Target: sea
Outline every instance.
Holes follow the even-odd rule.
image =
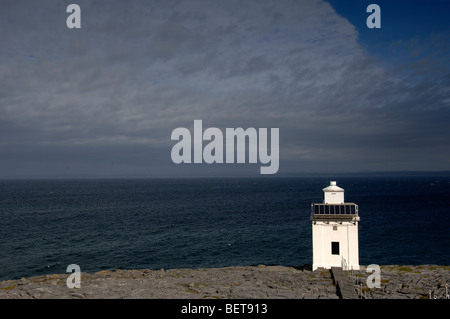
[[[60,179],[0,180],[0,280],[14,279],[56,273],[66,273],[68,265],[77,264],[82,272],[93,273],[103,270],[124,269],[156,269],[220,267],[250,265],[266,265],[303,266],[312,264],[312,242],[311,203],[323,201],[323,188],[329,185],[330,178],[321,176],[295,177],[259,177],[124,179]],[[374,175],[336,176],[337,185],[345,189],[345,201],[359,204],[359,256],[361,265],[412,264],[450,265],[450,174]]]

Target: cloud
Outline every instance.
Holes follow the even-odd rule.
[[[80,1],[82,12],[82,29],[70,30],[65,27],[65,3],[58,1],[30,2],[23,6],[7,1],[0,13],[0,35],[2,42],[0,61],[1,175],[12,175],[37,170],[45,174],[70,162],[72,175],[96,172],[104,175],[170,172],[174,169],[170,162],[171,131],[177,127],[192,127],[194,119],[203,119],[204,126],[227,127],[280,127],[280,172],[284,172],[336,170],[409,169],[448,168],[441,157],[450,155],[444,146],[449,134],[445,120],[449,114],[449,75],[439,65],[448,59],[448,44],[439,36],[434,36],[435,49],[427,51],[422,42],[406,40],[392,44],[391,50],[408,50],[416,59],[412,65],[386,67],[358,44],[358,32],[348,20],[338,15],[328,3],[321,0],[310,1]],[[112,156],[120,161],[120,165],[107,164]],[[37,167],[33,157],[41,158]],[[177,172],[183,173],[183,168],[177,167]]]

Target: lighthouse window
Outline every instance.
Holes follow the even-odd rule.
[[[331,251],[332,255],[339,255],[339,242],[331,242]]]

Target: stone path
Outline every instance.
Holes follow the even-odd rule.
[[[335,283],[337,287],[337,292],[338,294],[341,299],[358,299],[358,295],[356,293],[355,286],[354,288],[353,280],[351,280],[351,277],[347,276],[342,269],[343,268],[332,267],[331,270],[332,275]]]

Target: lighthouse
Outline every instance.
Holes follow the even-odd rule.
[[[323,203],[312,203],[311,209],[313,256],[313,263],[312,270],[319,268],[329,269],[332,267],[342,267],[343,270],[359,270],[358,235],[358,221],[360,220],[358,214],[358,206],[354,203],[345,203],[344,198],[344,189],[337,186],[336,181],[331,181],[329,186],[323,189],[324,197]]]

